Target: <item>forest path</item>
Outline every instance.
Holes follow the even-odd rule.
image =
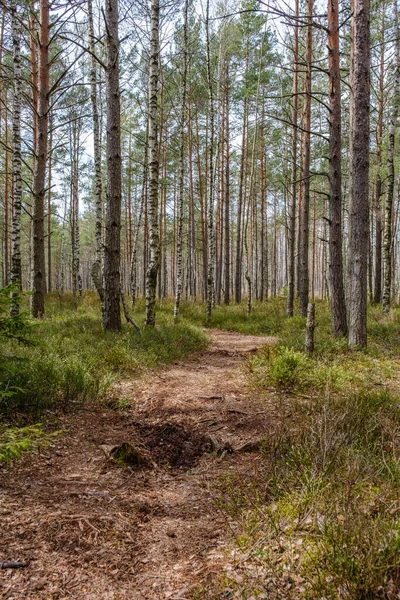
[[[212,329],[210,349],[194,359],[175,365],[137,382],[125,380],[117,386],[116,395],[134,402],[130,410],[117,411],[91,406],[77,413],[64,416],[62,425],[67,431],[42,453],[28,455],[8,472],[0,471],[0,561],[17,560],[30,562],[28,567],[16,570],[0,570],[0,598],[9,600],[42,599],[132,600],[187,599],[196,585],[207,583],[224,565],[224,548],[227,542],[226,521],[215,505],[214,483],[223,473],[244,473],[253,471],[257,455],[250,452],[223,452],[223,459],[206,451],[211,436],[234,450],[265,434],[272,416],[248,391],[242,366],[246,356],[274,342],[273,338],[249,336]],[[100,446],[117,444],[128,442],[143,448],[155,463],[154,468],[125,469],[107,460]]]

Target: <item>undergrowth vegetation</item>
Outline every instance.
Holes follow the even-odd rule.
[[[217,495],[219,508],[226,518],[237,549],[227,555],[227,565],[218,582],[195,592],[193,598],[257,598],[327,600],[362,600],[384,598],[388,600],[400,597],[400,401],[399,397],[400,311],[396,309],[384,317],[379,307],[369,307],[369,345],[366,351],[348,350],[345,340],[334,338],[330,333],[330,314],[325,304],[317,303],[316,352],[310,357],[303,353],[305,320],[299,317],[284,319],[284,302],[276,301],[271,309],[272,316],[266,318],[267,328],[255,327],[261,313],[269,308],[256,308],[260,314],[254,317],[250,332],[277,334],[277,344],[250,358],[245,368],[251,390],[261,398],[271,416],[271,424],[262,441],[262,449],[254,464],[254,470],[246,476],[229,474],[221,478]],[[274,326],[277,313],[281,316]]]
[[[24,453],[34,449],[39,450],[48,446],[55,436],[59,435],[62,431],[45,432],[41,423],[22,427],[9,428],[0,429],[0,465],[4,464],[8,464],[17,459]]]
[[[207,338],[203,331],[183,318],[179,324],[174,324],[172,316],[166,312],[160,314],[156,329],[143,329],[141,335],[130,325],[124,325],[122,333],[104,333],[101,325],[99,304],[95,294],[84,294],[76,313],[72,309],[72,295],[51,294],[47,296],[46,317],[41,321],[30,320],[26,311],[18,320],[18,331],[24,331],[24,341],[10,334],[3,337],[0,358],[0,415],[9,420],[21,420],[34,419],[44,411],[57,407],[68,408],[78,403],[103,398],[113,383],[124,377],[138,377],[144,370],[161,366],[185,358],[192,353],[200,351],[207,346]],[[0,308],[4,318],[7,319],[8,303],[4,301]],[[143,316],[139,306],[137,318],[142,325]]]
[[[14,331],[1,303],[4,320],[0,364],[0,412],[7,423],[16,418],[22,424],[55,407],[69,407],[86,400],[103,399],[113,383],[124,377],[138,377],[143,370],[177,361],[206,348],[207,337],[201,328],[205,325],[249,334],[275,336],[278,342],[251,357],[244,367],[251,392],[259,396],[271,418],[252,471],[245,476],[225,475],[219,480],[217,502],[234,536],[236,562],[229,556],[225,572],[217,582],[194,593],[193,598],[252,598],[340,600],[395,599],[400,595],[400,403],[399,399],[400,309],[383,316],[379,307],[369,307],[369,344],[365,351],[349,350],[345,340],[331,337],[329,312],[325,303],[317,303],[315,353],[309,357],[303,353],[305,318],[286,318],[284,298],[254,305],[253,314],[248,318],[245,305],[217,307],[206,325],[203,304],[183,302],[179,321],[173,323],[173,301],[166,301],[158,308],[156,329],[143,329],[144,305],[140,300],[131,314],[141,327],[141,334],[127,324],[119,334],[103,333],[96,295],[86,294],[74,314],[71,295],[49,295],[44,321],[32,322],[23,312]],[[32,426],[0,430],[0,461],[9,462],[25,451],[47,442],[46,428]],[[115,408],[126,408],[125,398],[119,398]]]

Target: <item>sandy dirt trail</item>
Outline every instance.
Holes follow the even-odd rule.
[[[40,453],[27,456],[10,470],[0,470],[0,561],[16,560],[30,563],[25,569],[0,569],[0,598],[9,600],[83,598],[90,600],[125,600],[188,599],[194,587],[207,583],[223,566],[225,549],[229,540],[225,520],[214,504],[214,483],[223,473],[250,472],[254,467],[255,453],[234,451],[265,434],[271,417],[265,407],[248,393],[242,366],[248,355],[273,342],[272,338],[255,337],[213,330],[211,334],[212,343],[208,350],[193,360],[177,364],[139,382],[123,381],[116,389],[116,394],[133,402],[130,410],[118,411],[90,406],[76,413],[62,416],[62,426],[68,432],[54,440],[53,445]],[[142,449],[152,464],[144,468],[122,468],[107,459],[100,446],[117,444],[128,442]],[[222,459],[209,449],[215,439],[221,444]]]

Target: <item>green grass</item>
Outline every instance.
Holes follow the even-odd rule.
[[[284,407],[292,413],[289,422],[281,416],[266,436],[258,473],[247,477],[231,475],[222,478],[219,484],[218,504],[234,531],[240,561],[244,556],[243,568],[256,564],[263,577],[240,582],[224,579],[225,587],[244,598],[256,593],[272,593],[271,582],[289,599],[320,598],[357,600],[391,597],[388,592],[400,589],[400,486],[400,406],[397,399],[384,390],[340,398],[327,396],[311,403],[293,400]]]
[[[72,312],[72,297],[69,293],[61,297],[55,294],[47,297],[45,318],[40,321],[27,321],[30,327],[28,336],[29,346],[12,339],[3,339],[0,360],[0,414],[8,418],[23,417],[34,418],[45,410],[57,406],[68,408],[79,403],[103,398],[113,383],[125,377],[137,378],[146,370],[160,367],[185,358],[204,349],[208,342],[207,337],[201,329],[182,318],[178,324],[174,324],[172,315],[165,311],[158,315],[157,326],[153,329],[143,329],[141,336],[131,325],[125,324],[121,333],[106,333],[102,330],[98,300],[94,294],[85,294],[76,313]],[[144,314],[141,310],[137,320],[142,324]]]
[[[236,561],[232,561],[232,547],[227,549],[227,567],[213,584],[199,586],[192,598],[284,598],[288,600],[325,598],[331,600],[361,600],[396,597],[400,590],[400,425],[399,377],[400,373],[400,310],[396,308],[384,317],[379,307],[368,307],[368,349],[349,350],[345,339],[333,337],[330,331],[330,315],[326,303],[318,302],[316,308],[316,350],[312,357],[304,355],[305,319],[298,316],[288,319],[284,317],[285,303],[280,299],[263,306],[255,306],[252,322],[246,321],[244,308],[236,307],[228,321],[234,329],[251,333],[277,335],[278,341],[275,347],[267,348],[248,360],[245,369],[250,389],[273,415],[263,440],[261,457],[253,474],[242,475],[227,474],[220,479],[215,492],[219,509],[225,516],[236,547]],[[216,322],[229,309],[216,310]]]

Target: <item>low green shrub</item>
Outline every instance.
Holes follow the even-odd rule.
[[[277,596],[292,600],[318,598],[328,598],[332,600],[378,598],[389,598],[400,586],[400,533],[399,518],[400,405],[397,397],[383,389],[340,397],[330,395],[308,401],[291,400],[290,405],[290,423],[285,416],[288,406],[282,411],[281,400],[277,399],[271,409],[279,420],[267,433],[263,447],[263,458],[255,475],[226,475],[219,482],[218,505],[229,521],[239,552],[237,559],[245,571],[256,561],[261,576],[239,582],[223,578],[225,587],[232,593],[248,597],[256,591],[269,595],[278,591]]]
[[[306,368],[307,360],[305,356],[292,348],[280,347],[271,361],[269,371],[269,377],[271,384],[284,389],[292,388],[296,383],[297,379]]]

